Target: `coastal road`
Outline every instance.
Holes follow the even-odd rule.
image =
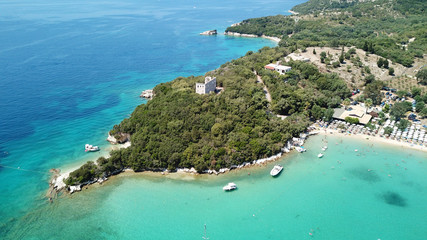
[[[270,103],[272,102],[272,99],[270,93],[268,89],[264,83],[261,77],[262,76],[259,76],[256,72],[255,70],[254,73],[257,77],[257,82],[259,82],[263,85],[263,89],[266,96],[267,101]]]

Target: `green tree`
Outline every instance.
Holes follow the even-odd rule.
[[[326,52],[322,51],[320,54],[321,57],[326,58],[327,55]]]
[[[319,106],[315,104],[312,108],[311,110],[311,114],[314,119],[321,119],[324,115],[324,110]]]
[[[404,119],[401,119],[397,127],[398,127],[399,130],[404,131],[409,125],[410,124],[408,120]]]
[[[383,59],[383,64],[384,68],[387,68],[385,69],[389,68],[389,63],[387,59]]]
[[[414,97],[414,98],[418,96],[421,96],[421,93],[422,89],[420,88],[415,87],[411,89],[412,97]]]
[[[374,81],[371,83],[366,85],[364,90],[363,92],[365,96],[365,98],[369,98],[372,99],[373,104],[376,105],[377,105],[381,104],[382,97],[381,92],[382,86],[383,88],[383,83],[380,81]]]
[[[349,98],[347,98],[341,103],[344,105],[345,109],[347,109],[351,102]]]
[[[351,55],[356,54],[356,49],[354,48],[350,48],[347,53],[349,53]]]
[[[346,117],[345,120],[347,122],[351,124],[358,124],[359,123],[359,119],[357,118],[350,117]]]
[[[367,74],[371,74],[371,70],[370,70],[369,66],[366,66],[363,68],[364,70]]]
[[[393,128],[389,127],[385,127],[387,128],[384,128],[384,133],[385,135],[389,135],[393,132]]]
[[[423,85],[427,85],[427,68],[424,68],[420,70],[416,75],[418,82]]]
[[[373,54],[375,54],[375,49],[372,42],[370,42],[369,46],[369,50],[368,51]]]
[[[340,67],[340,62],[336,61],[337,62],[333,62],[332,65],[335,69],[336,68]]]
[[[344,45],[342,48],[341,54],[339,58],[339,61],[342,65],[344,62]]]
[[[408,102],[398,102],[393,105],[390,110],[390,115],[394,116],[397,120],[400,120],[406,113],[408,111],[412,108],[411,104]]]
[[[332,48],[333,46],[334,48],[339,46],[339,41],[335,38],[333,38],[330,43]]]
[[[400,90],[396,92],[397,96],[400,98],[401,98],[405,96],[406,96],[407,92],[403,90]]]
[[[382,68],[382,67],[384,63],[383,64],[383,59],[381,58],[379,58],[377,62],[377,66],[380,68]]]
[[[369,98],[365,100],[366,111],[367,113],[367,111],[373,104],[372,99]]]
[[[425,109],[425,103],[423,102],[417,102],[416,105],[416,112],[420,113],[421,112]]]
[[[388,71],[388,74],[392,76],[394,75],[394,71],[395,71],[393,67],[390,67]]]
[[[390,105],[389,104],[385,104],[382,111],[385,113],[388,113],[390,109]]]
[[[375,82],[375,76],[371,74],[365,77],[365,85],[367,85],[373,82],[374,80]]]
[[[313,50],[313,54],[316,55],[316,51],[314,47]]]
[[[325,112],[324,120],[328,122],[332,121],[334,112],[334,110],[330,108],[328,108]]]
[[[366,52],[370,51],[369,50],[369,46],[367,41],[365,41],[362,49]]]

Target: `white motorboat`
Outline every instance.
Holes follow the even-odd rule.
[[[318,158],[322,158],[324,155],[321,153],[319,153],[318,156]]]
[[[231,182],[229,183],[225,186],[223,188],[224,191],[230,191],[236,189],[237,189],[237,185],[235,183]]]
[[[270,171],[270,175],[273,176],[273,177],[278,175],[283,169],[284,168],[280,165],[275,165],[273,169]]]
[[[326,151],[328,147],[326,146],[325,146],[321,148],[323,149],[321,150]]]
[[[306,149],[302,147],[295,147],[296,150],[301,153],[306,151]]]
[[[89,144],[86,144],[85,146],[85,150],[86,152],[90,152],[99,151],[100,150],[98,146],[94,146]]]

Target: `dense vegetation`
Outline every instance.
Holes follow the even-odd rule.
[[[418,82],[423,85],[427,85],[427,68],[424,68],[420,70],[416,75]]]
[[[173,170],[184,167],[195,167],[198,172],[208,169],[217,169],[277,154],[287,141],[305,130],[310,123],[309,119],[318,119],[332,113],[326,109],[340,103],[340,97],[349,95],[349,91],[343,81],[335,75],[321,74],[312,64],[292,62],[293,71],[285,75],[263,70],[264,65],[281,59],[289,53],[285,48],[270,48],[266,47],[255,53],[249,52],[243,57],[225,64],[206,75],[217,77],[217,84],[225,89],[219,94],[199,95],[195,93],[195,82],[203,82],[203,76],[196,77],[178,78],[171,82],[160,84],[154,88],[156,96],[146,104],[138,106],[130,117],[114,127],[110,134],[131,133],[132,147],[111,152],[111,157],[98,159],[97,164],[89,162],[71,174],[66,183],[70,185],[88,181],[93,178],[111,174],[115,171],[128,167],[136,171],[169,169]],[[266,99],[261,83],[257,83],[254,70],[260,73],[272,90],[273,102],[270,106]],[[275,113],[289,115],[284,121],[277,117]]]
[[[227,28],[227,31],[251,34],[281,37],[280,46],[289,47],[294,50],[301,47],[320,46],[327,46],[336,47],[344,45],[356,47],[399,63],[405,66],[412,66],[415,57],[422,58],[427,49],[427,12],[427,0],[384,0],[357,2],[359,1],[350,1],[312,0],[297,6],[293,10],[310,15],[288,16],[279,15],[245,20],[240,25]]]
[[[304,112],[312,118],[315,119],[327,118],[327,120],[331,119],[333,112],[332,108],[336,107],[340,104],[342,100],[351,95],[350,90],[347,88],[346,83],[335,74],[326,74],[320,73],[318,69],[312,64],[299,61],[292,61],[287,64],[293,69],[284,75],[279,75],[276,73],[268,70],[262,69],[258,71],[270,91],[272,98],[272,109],[275,113],[283,115],[289,115],[300,112]],[[249,58],[260,58],[257,53]]]
[[[382,0],[361,2],[353,1],[312,0],[293,9],[308,15],[290,16],[275,16],[246,20],[240,25],[228,28],[226,31],[282,37],[279,47],[261,49],[257,52],[249,52],[243,57],[225,64],[206,75],[217,77],[217,84],[225,89],[218,94],[199,95],[195,93],[195,83],[204,81],[204,76],[179,78],[167,83],[158,84],[154,89],[156,96],[146,104],[138,106],[129,118],[125,119],[110,131],[111,135],[118,137],[124,134],[131,134],[132,147],[112,151],[109,158],[99,158],[96,163],[88,162],[79,169],[71,173],[66,183],[70,185],[87,182],[99,177],[111,175],[125,168],[131,168],[136,171],[187,168],[194,167],[199,172],[209,169],[218,169],[277,154],[286,142],[306,129],[312,119],[331,120],[334,108],[342,102],[344,106],[350,105],[350,92],[345,82],[337,74],[321,73],[313,64],[294,61],[287,63],[293,69],[284,75],[264,69],[265,64],[281,61],[288,53],[311,46],[354,46],[382,56],[376,64],[381,68],[388,68],[391,75],[395,69],[390,69],[388,59],[410,67],[416,57],[422,57],[427,48],[427,16],[424,12],[427,2],[420,0]],[[382,100],[381,90],[385,85],[376,79],[365,66],[367,74],[365,78],[363,96],[367,105],[379,105]],[[416,102],[416,110],[421,115],[427,115],[426,96],[416,89],[412,93]],[[397,119],[404,116],[413,106],[409,103],[399,103],[390,108],[390,114]],[[332,64],[337,68],[346,60],[351,60],[356,49],[352,48],[345,54],[344,47],[338,60]],[[272,103],[267,101],[261,84],[254,73],[260,75],[271,93]],[[421,85],[427,83],[427,70],[422,69],[416,76]],[[320,52],[321,62],[331,61],[325,52]],[[284,121],[275,115],[287,115]],[[356,119],[348,118],[348,122],[356,123]],[[390,105],[383,108],[389,111]],[[403,120],[402,127],[408,123]]]

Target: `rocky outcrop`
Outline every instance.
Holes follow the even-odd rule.
[[[214,30],[210,30],[200,33],[200,35],[217,35],[217,30],[216,29]]]
[[[112,144],[122,144],[127,142],[130,141],[130,134],[126,133],[120,133],[116,134],[116,137],[109,134],[107,140],[108,141]]]
[[[233,32],[227,31],[229,32],[224,32],[224,35],[234,36],[243,37],[260,37],[254,34],[243,34],[235,32]]]
[[[55,169],[55,171],[50,171],[55,174],[52,177],[50,182],[50,186],[55,190],[59,191],[66,187],[66,185],[64,182],[65,179],[67,179],[70,173],[71,172],[66,172],[61,174],[59,169]]]
[[[81,185],[77,185],[73,186],[69,186],[69,190],[70,194],[75,193],[73,192],[81,191]]]
[[[150,89],[142,91],[142,93],[140,95],[141,98],[152,99],[154,97],[154,93],[152,89]]]

